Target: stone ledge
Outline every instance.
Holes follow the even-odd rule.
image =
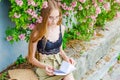
[[[12,69],[14,70],[9,70],[8,73],[11,79],[8,80],[38,80],[38,79],[35,73],[30,69]]]
[[[88,71],[84,77],[82,77],[82,80],[99,80],[107,73],[111,66],[113,66],[117,61],[117,56],[119,55],[120,51],[120,40],[119,38],[119,42],[116,43],[110,50],[107,55],[106,55],[96,63],[96,64],[92,69]]]
[[[84,76],[86,72],[94,67],[97,61],[98,61],[106,55],[107,55],[110,49],[116,42],[120,37],[119,33],[120,35],[120,19],[116,19],[116,20],[109,22],[104,26],[109,30],[101,31],[99,33],[104,36],[97,37],[99,36],[97,36],[92,40],[89,42],[82,42],[82,43],[79,41],[75,42],[75,44],[68,46],[68,47],[65,51],[65,52],[76,60],[77,64],[76,66],[77,70],[78,71],[74,72],[74,77],[75,75],[76,80],[78,80],[83,76]],[[79,54],[81,53],[82,50],[83,52],[83,54]]]

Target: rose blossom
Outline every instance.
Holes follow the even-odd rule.
[[[120,0],[115,0],[116,3],[120,3]]]
[[[46,1],[44,1],[42,7],[43,8],[47,8],[48,6],[48,2]]]
[[[23,1],[21,0],[15,0],[15,1],[17,5],[22,6],[23,5]]]
[[[24,40],[25,38],[25,34],[21,34],[18,36],[20,40]]]
[[[103,6],[105,10],[110,10],[110,3],[108,2],[103,5]]]
[[[72,7],[76,7],[77,6],[77,2],[75,1],[76,2],[72,2],[71,5]]]
[[[28,1],[28,5],[37,6],[37,4],[32,0],[26,0]]]
[[[37,18],[38,17],[38,13],[37,15],[36,12],[31,9],[29,9],[26,11],[30,16],[31,14],[32,18]]]
[[[84,8],[81,6],[79,6],[79,10],[82,10]]]
[[[14,16],[16,18],[20,18],[21,14],[17,14],[15,11]]]
[[[94,3],[94,7],[97,7],[98,6],[97,3]]]
[[[104,0],[97,0],[102,3]]]
[[[12,36],[8,36],[6,39],[8,40],[6,41],[9,41],[13,39],[13,37]]]
[[[117,19],[118,18],[120,17],[120,12],[117,12],[116,15]]]
[[[42,21],[42,17],[40,17],[42,16],[38,17],[36,21],[37,23],[41,23]]]
[[[85,3],[86,0],[78,0],[80,1],[78,2]]]
[[[26,12],[30,15],[32,15],[32,11],[34,11],[32,9],[28,9]]]
[[[28,24],[28,28],[31,30],[33,30],[35,26],[34,24],[30,24],[29,26]]]
[[[96,16],[95,15],[91,15],[90,17],[91,19],[96,20]]]
[[[100,7],[97,7],[96,10],[96,14],[100,14],[101,12],[101,11]]]
[[[73,10],[73,8],[71,7],[66,7],[66,10]]]

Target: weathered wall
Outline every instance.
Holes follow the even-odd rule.
[[[0,72],[5,69],[5,68],[13,63],[20,54],[22,54],[24,56],[28,55],[27,54],[27,43],[23,41],[16,43],[15,43],[12,45],[8,42],[5,40],[5,32],[8,26],[12,26],[13,24],[8,17],[8,12],[10,8],[10,5],[9,0],[2,0],[0,3]]]

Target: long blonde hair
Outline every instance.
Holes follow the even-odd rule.
[[[43,17],[42,23],[37,24],[35,28],[32,32],[30,36],[30,38],[32,42],[35,42],[40,39],[46,34],[47,30],[48,18],[50,14],[53,9],[57,9],[59,12],[59,17],[60,17],[58,22],[57,25],[60,25],[62,21],[62,13],[60,9],[60,7],[56,1],[54,0],[48,0],[48,7],[46,8],[42,8],[41,13],[42,19]]]

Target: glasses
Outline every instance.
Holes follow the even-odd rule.
[[[49,16],[48,18],[50,21],[59,20],[60,16],[52,17],[54,16]]]

